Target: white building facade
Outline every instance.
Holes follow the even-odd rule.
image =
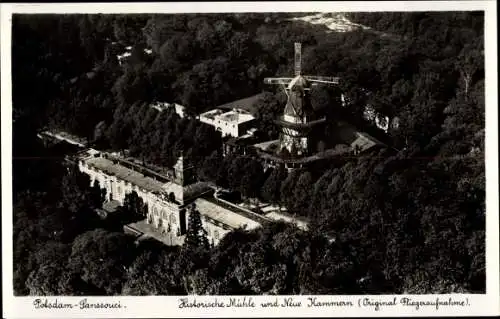
[[[247,133],[247,131],[253,128],[255,117],[248,112],[242,109],[233,109],[229,111],[224,111],[220,109],[214,109],[199,115],[199,121],[207,124],[213,126],[216,130],[221,132],[222,137],[229,136],[235,137],[239,137]]]
[[[142,199],[147,208],[145,219],[163,238],[162,242],[172,245],[182,245],[188,227],[189,211],[188,206],[194,202],[196,209],[200,212],[203,226],[211,243],[215,245],[220,241],[225,234],[238,227],[247,227],[251,228],[260,227],[259,223],[219,206],[215,203],[199,197],[205,196],[209,198],[213,191],[206,183],[198,182],[185,185],[190,182],[185,176],[185,172],[178,172],[186,168],[181,157],[176,165],[176,179],[172,181],[161,180],[160,176],[148,176],[122,165],[121,160],[94,150],[89,150],[83,155],[79,157],[78,164],[79,170],[90,177],[91,185],[97,180],[100,187],[106,190],[105,201],[116,201],[123,205],[126,194],[134,192]]]

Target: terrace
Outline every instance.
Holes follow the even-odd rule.
[[[198,198],[195,202],[196,208],[200,213],[202,215],[226,225],[233,229],[239,228],[245,225],[247,229],[252,229],[261,226],[261,223],[268,221],[259,215],[255,215],[261,218],[259,219],[254,216],[249,216],[250,214],[242,209],[240,209],[236,206],[224,203],[224,202],[216,199],[216,198],[207,197],[205,198]]]

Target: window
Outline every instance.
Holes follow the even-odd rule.
[[[217,240],[219,239],[219,232],[216,230],[214,230],[214,239]]]

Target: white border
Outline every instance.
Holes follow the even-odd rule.
[[[102,318],[107,317],[218,317],[252,316],[257,317],[350,316],[455,316],[478,315],[498,315],[500,311],[499,299],[500,293],[499,287],[498,186],[498,145],[497,46],[496,4],[494,0],[476,1],[354,2],[242,2],[154,3],[101,3],[41,4],[1,4],[1,83],[2,189],[3,295],[3,317],[43,317],[47,318],[90,317]],[[279,11],[283,12],[346,11],[460,11],[485,9],[486,113],[486,164],[487,218],[486,229],[487,235],[486,252],[487,278],[486,295],[434,295],[408,296],[413,299],[428,300],[454,298],[466,298],[471,306],[465,307],[442,308],[439,312],[432,308],[422,308],[418,311],[408,307],[384,307],[379,311],[364,307],[322,308],[314,308],[303,307],[299,309],[288,308],[266,309],[258,307],[254,308],[218,308],[178,309],[179,297],[115,297],[89,298],[89,300],[108,301],[118,301],[127,307],[117,310],[96,310],[92,311],[64,310],[49,311],[35,310],[32,305],[34,298],[28,297],[14,297],[12,278],[13,267],[12,262],[12,123],[10,67],[11,13],[177,13],[200,12],[260,12]],[[402,296],[389,296],[322,296],[326,300],[350,300],[357,305],[358,299],[367,297],[377,300],[391,300]],[[83,298],[76,297],[60,297],[59,302],[77,302]],[[257,304],[264,300],[274,300],[274,297],[266,296],[253,297]],[[199,301],[213,301],[215,296],[195,297]],[[307,303],[307,296],[295,296],[296,301],[300,299]],[[219,296],[218,299],[228,303],[228,298]]]

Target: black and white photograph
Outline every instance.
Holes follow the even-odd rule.
[[[12,136],[12,211],[1,214],[12,214],[13,296],[176,296],[371,295],[486,294],[486,274],[485,71],[485,11],[477,10],[429,11],[343,11],[180,13],[13,13],[11,22]]]

